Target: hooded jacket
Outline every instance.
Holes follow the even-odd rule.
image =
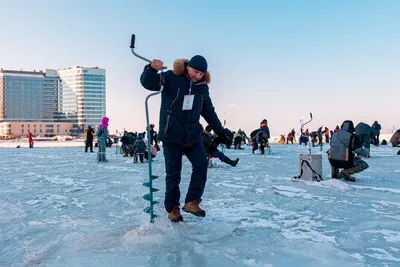
[[[135,153],[145,153],[145,151],[146,145],[144,139],[143,141],[143,137],[142,134],[139,134],[137,139],[134,144],[133,149]]]
[[[108,130],[108,125],[109,119],[108,117],[104,117],[102,118],[102,122],[103,123],[99,124],[98,130],[96,132],[97,137],[98,135],[98,139],[99,141],[103,141],[107,140],[109,135]],[[101,135],[100,133],[101,131]]]
[[[390,142],[391,142],[393,146],[398,146],[400,143],[400,130],[397,130],[393,135],[390,140]]]
[[[355,134],[360,137],[362,135],[367,135],[369,139],[369,136],[371,136],[372,129],[371,128],[368,124],[361,122],[355,127]]]
[[[185,59],[179,59],[174,61],[173,71],[170,70],[163,73],[162,78],[164,85],[164,89],[161,95],[161,104],[159,118],[159,129],[158,140],[167,143],[173,143],[190,146],[200,141],[203,128],[199,120],[201,115],[212,128],[217,135],[221,136],[225,135],[222,125],[216,113],[209,94],[210,72],[205,73],[202,80],[192,84],[191,95],[194,95],[192,110],[182,111],[184,96],[189,94],[190,82],[187,74],[186,67],[189,60]],[[145,67],[140,79],[142,86],[151,91],[160,91],[160,75],[148,63]]]
[[[331,143],[331,147],[328,153],[328,157],[330,162],[332,166],[339,168],[349,168],[354,167],[354,157],[356,153],[362,156],[367,156],[369,152],[362,148],[361,142],[358,136],[353,133],[355,130],[353,122],[349,121],[345,121],[342,125],[341,129],[332,136]]]
[[[269,128],[267,122],[263,120],[260,124],[260,131],[267,133],[267,137],[265,138],[269,139],[270,137],[270,133]]]

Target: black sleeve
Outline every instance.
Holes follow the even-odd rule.
[[[159,72],[157,71],[152,68],[151,67],[149,63],[148,65],[146,65],[141,75],[140,80],[142,86],[148,90],[153,91],[159,91],[161,87],[160,84],[161,79],[160,75],[162,75],[157,73]],[[163,79],[165,80],[165,75],[166,73],[163,74],[164,75]]]

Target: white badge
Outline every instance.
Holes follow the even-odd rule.
[[[184,98],[182,110],[192,110],[192,108],[194,100],[194,95],[185,95]]]

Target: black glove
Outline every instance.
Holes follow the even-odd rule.
[[[227,145],[229,145],[231,142],[230,138],[229,138],[225,132],[224,132],[220,134],[218,134],[218,138],[220,139],[220,143]]]

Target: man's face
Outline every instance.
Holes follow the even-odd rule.
[[[204,74],[204,73],[193,68],[189,66],[187,66],[187,68],[188,74],[191,79],[193,82],[197,82],[201,80],[203,78]]]

